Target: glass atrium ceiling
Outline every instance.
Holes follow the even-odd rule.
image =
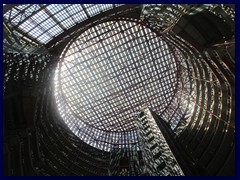
[[[68,29],[83,21],[103,12],[116,7],[121,6],[120,4],[24,4],[22,5],[18,5],[12,8],[12,10],[5,13],[4,16],[4,22],[13,24],[13,29],[19,29],[24,35],[29,37],[43,44],[46,44],[54,38]]]
[[[108,151],[114,146],[123,147],[138,143],[138,138],[134,118],[134,114],[144,106],[147,106],[168,119],[165,120],[171,122],[172,129],[176,127],[186,108],[187,104],[177,102],[176,100],[182,97],[177,93],[179,86],[179,60],[185,59],[180,51],[167,42],[162,35],[161,37],[149,27],[137,20],[128,20],[124,18],[103,22],[91,27],[75,38],[72,42],[68,44],[61,56],[61,58],[55,73],[54,83],[55,89],[55,96],[60,115],[68,126],[78,137],[94,147]]]
[[[61,116],[70,129],[81,139],[94,147],[108,151],[114,146],[124,147],[130,144],[138,142],[137,132],[134,121],[134,113],[144,106],[149,106],[168,122],[173,129],[178,126],[179,121],[184,115],[189,103],[183,89],[188,89],[191,87],[185,81],[179,80],[183,75],[186,80],[189,74],[182,74],[181,69],[187,69],[184,56],[178,48],[165,37],[151,29],[151,25],[142,21],[139,14],[141,10],[140,5],[100,4],[25,4],[14,6],[9,10],[4,13],[4,23],[15,33],[22,39],[27,39],[36,44],[41,44],[46,47],[63,42],[65,37],[75,37],[67,46],[61,56],[60,62],[55,72],[54,82],[56,103]],[[115,18],[122,15],[132,11],[136,6],[139,11],[134,17]],[[95,18],[94,24],[92,19],[99,15],[102,19]],[[105,20],[109,18],[113,18],[110,20]],[[87,22],[85,26],[83,22]],[[81,29],[85,29],[84,33]]]
[[[60,65],[61,67],[60,71],[62,92],[68,105],[73,113],[87,124],[106,131],[125,131],[134,129],[133,117],[133,113],[140,109],[143,105],[148,105],[158,112],[162,112],[166,107],[173,97],[177,82],[177,66],[174,59],[174,55],[169,49],[168,44],[159,37],[147,27],[135,22],[125,21],[111,21],[102,23],[87,30],[76,39],[69,48]]]

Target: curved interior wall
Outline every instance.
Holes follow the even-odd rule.
[[[4,96],[4,175],[107,175],[108,157],[108,153],[93,148],[81,141],[65,127],[53,105],[52,90],[50,83],[52,69],[56,68],[56,63],[52,60],[57,58],[51,57],[47,57],[40,55],[4,53],[4,81],[5,85]],[[189,39],[185,41],[174,34],[168,37],[172,43],[181,48],[188,60],[188,66],[191,73],[191,83],[195,86],[191,93],[197,94],[196,98],[193,102],[193,114],[189,117],[188,124],[179,124],[180,131],[173,132],[172,137],[179,142],[179,147],[189,159],[189,166],[193,167],[195,171],[194,175],[235,175],[235,65],[234,44],[224,44],[216,46],[210,46],[202,50],[198,51],[186,41],[192,42]],[[36,66],[40,71],[35,71]],[[76,160],[76,156],[79,161],[79,164]],[[43,63],[39,59],[44,59]]]

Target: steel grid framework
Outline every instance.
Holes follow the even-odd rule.
[[[177,49],[172,47],[163,37],[153,31],[146,24],[136,20],[123,18],[101,23],[86,30],[66,47],[55,74],[55,95],[60,113],[65,121],[73,132],[81,138],[96,147],[109,151],[114,144],[121,144],[118,146],[123,146],[133,143],[137,143],[135,122],[133,120],[133,114],[139,110],[143,105],[147,105],[160,114],[164,112],[171,104],[175,109],[177,108],[181,110],[176,113],[176,111],[170,112],[171,116],[167,120],[174,119],[173,128],[177,125],[184,113],[187,105],[182,102],[179,108],[179,101],[175,100],[173,106],[172,99],[177,95],[179,79],[182,71],[180,67],[184,65],[183,55]],[[165,114],[169,114],[168,110]],[[99,146],[97,142],[101,142]]]
[[[173,129],[177,127],[180,119],[186,114],[187,107],[189,103],[188,96],[183,89],[185,88],[189,89],[188,75],[184,75],[184,67],[186,70],[185,58],[179,50],[170,43],[169,39],[155,31],[156,27],[146,25],[146,21],[131,19],[133,18],[117,18],[116,14],[124,14],[125,11],[134,11],[134,7],[139,9],[140,5],[112,5],[108,4],[104,5],[98,4],[93,5],[43,4],[34,4],[32,5],[14,5],[4,12],[4,20],[6,24],[10,25],[11,29],[30,41],[44,44],[48,47],[54,47],[68,37],[71,41],[67,48],[68,52],[64,55],[65,61],[61,62],[56,74],[60,73],[60,77],[55,77],[55,88],[62,90],[55,93],[58,108],[63,118],[73,132],[90,144],[101,149],[108,150],[114,144],[120,144],[120,146],[137,142],[135,125],[132,119],[133,113],[139,109],[142,105],[147,105],[154,108],[172,127]],[[104,19],[113,20],[104,23]],[[78,36],[74,41],[70,38]]]
[[[11,24],[13,30],[20,32],[22,36],[26,37],[35,42],[41,44],[46,44],[54,38],[61,34],[72,27],[90,18],[108,10],[113,9],[122,5],[120,4],[17,4],[12,6],[10,5],[5,5],[4,20],[7,24]]]
[[[53,47],[62,42],[65,38],[71,39],[70,46],[67,53],[63,53],[65,57],[65,61],[60,64],[61,71],[55,74],[61,73],[62,78],[55,77],[55,82],[62,82],[54,86],[62,91],[55,92],[59,110],[63,118],[69,126],[78,136],[94,146],[99,147],[97,143],[102,142],[100,149],[108,149],[110,144],[125,144],[137,142],[136,136],[135,125],[132,120],[133,112],[137,111],[142,105],[148,105],[158,112],[171,125],[173,129],[177,127],[179,121],[186,113],[187,107],[189,103],[188,96],[183,90],[183,87],[189,89],[188,75],[184,75],[184,67],[186,70],[185,58],[182,53],[176,47],[172,46],[174,43],[168,43],[168,38],[156,31],[156,27],[147,25],[146,21],[124,18],[128,21],[122,21],[123,17],[117,18],[116,14],[124,14],[125,11],[134,11],[134,8],[139,8],[139,5],[76,5],[60,4],[58,5],[37,4],[33,5],[14,5],[5,12],[4,17],[4,21],[14,29],[21,37],[27,38],[31,41],[44,44],[48,47]],[[74,64],[66,63],[76,59],[80,62]],[[104,18],[112,21],[112,25],[110,22],[98,24],[104,22]],[[74,42],[72,39],[73,36],[77,36]],[[76,17],[81,19],[76,21]],[[184,77],[188,80],[183,81]],[[42,36],[48,36],[48,39]],[[91,136],[90,140],[86,139]],[[77,92],[81,89],[81,93]],[[116,12],[113,13],[114,8]]]

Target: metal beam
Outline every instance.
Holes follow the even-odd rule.
[[[8,11],[17,6],[22,5],[20,4],[5,4],[7,5],[3,6],[3,14],[7,13]]]
[[[14,28],[17,28],[22,24],[28,20],[33,16],[39,12],[47,7],[49,5],[44,5],[46,6],[41,6],[41,8],[36,11],[32,12],[32,14],[24,19],[24,20],[18,23]]]
[[[45,47],[49,48],[51,47],[58,42],[62,40],[66,37],[73,33],[74,32],[87,25],[95,23],[103,18],[115,13],[118,14],[115,12],[120,12],[125,10],[133,8],[137,8],[140,7],[140,4],[132,4],[128,5],[124,5],[119,7],[117,7],[114,9],[109,10],[105,12],[103,12],[82,22],[63,32],[63,33],[56,37],[45,45],[47,46]],[[73,38],[71,37],[67,38],[69,39]]]
[[[48,9],[41,5],[40,5],[43,9],[46,14],[48,14],[49,17],[58,25],[64,30],[66,30],[66,29],[61,23],[60,21],[59,23],[59,21]]]

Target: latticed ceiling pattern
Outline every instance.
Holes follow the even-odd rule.
[[[114,147],[127,147],[132,144],[138,144],[138,137],[134,119],[134,114],[145,105],[151,108],[167,120],[174,130],[189,104],[185,101],[181,104],[178,99],[184,99],[179,90],[184,86],[179,79],[183,75],[181,69],[186,66],[184,57],[180,50],[171,43],[169,43],[168,38],[157,33],[149,26],[139,20],[134,20],[131,18],[120,18],[103,22],[89,28],[76,37],[66,47],[61,56],[60,62],[55,72],[54,84],[55,88],[55,97],[58,109],[61,116],[70,129],[81,139],[87,143],[97,148],[109,151]]]
[[[83,21],[103,12],[116,7],[121,6],[120,4],[25,4],[21,5],[17,5],[9,11],[4,14],[4,22],[13,24],[13,29],[18,29],[24,33],[24,37],[26,35],[31,39],[41,43],[45,44],[52,40],[52,39],[65,31],[70,28]]]
[[[98,25],[87,30],[77,38],[69,48],[63,59],[60,72],[62,93],[68,105],[74,114],[81,120],[90,125],[106,131],[127,131],[135,128],[133,121],[133,113],[140,109],[144,104],[148,105],[158,112],[162,112],[170,102],[174,94],[177,84],[177,66],[174,57],[166,42],[159,37],[147,27],[135,22],[125,21],[109,21]]]
[[[180,90],[188,84],[180,80],[184,76],[181,71],[186,66],[185,58],[173,42],[169,43],[167,36],[155,31],[160,29],[140,17],[141,5],[99,4],[25,4],[21,5],[14,5],[8,10],[4,11],[4,19],[5,31],[29,42],[46,47],[57,47],[56,44],[71,41],[65,49],[61,61],[56,69],[54,81],[56,103],[61,116],[70,129],[81,139],[94,147],[108,151],[114,146],[124,147],[138,142],[133,117],[135,112],[145,105],[149,106],[166,120],[174,130],[185,111],[189,102]],[[80,33],[73,42],[72,37]],[[128,12],[132,15],[127,16]]]

